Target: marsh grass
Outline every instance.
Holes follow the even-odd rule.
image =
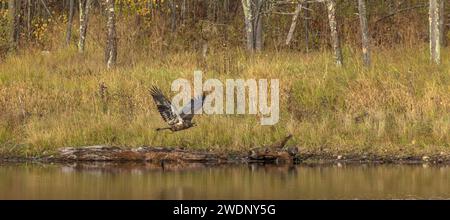
[[[75,48],[54,50],[48,54],[32,51],[8,57],[0,65],[0,154],[11,155],[34,156],[52,152],[60,147],[102,144],[133,147],[142,146],[178,146],[227,151],[239,151],[276,141],[290,132],[295,136],[288,144],[306,149],[336,152],[391,154],[407,153],[414,154],[448,152],[450,143],[450,60],[448,48],[443,51],[443,63],[439,67],[429,62],[426,44],[413,47],[374,51],[372,68],[363,68],[357,49],[345,48],[345,65],[342,69],[334,66],[331,54],[326,51],[304,54],[296,52],[269,52],[249,57],[238,49],[214,52],[201,64],[196,53],[184,52],[147,55],[127,53],[120,56],[118,68],[109,71],[104,68],[101,48],[92,47],[83,55],[77,53]],[[164,125],[147,91],[152,84],[157,85],[169,94],[171,82],[180,77],[191,79],[196,69],[204,69],[204,79],[213,77],[222,80],[229,78],[279,78],[281,89],[281,121],[274,126],[260,126],[259,115],[221,115],[196,117],[197,127],[176,133],[164,132],[157,133],[154,129]]]

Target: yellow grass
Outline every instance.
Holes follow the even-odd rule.
[[[443,64],[439,66],[430,64],[426,45],[420,45],[414,48],[403,48],[374,51],[372,68],[363,69],[357,50],[345,48],[345,67],[335,68],[330,52],[317,52],[306,54],[295,52],[267,52],[250,57],[237,49],[210,54],[206,62],[202,64],[195,53],[183,52],[148,55],[123,53],[119,58],[118,68],[110,71],[105,69],[101,49],[92,47],[83,55],[78,54],[75,48],[55,50],[49,54],[32,51],[8,57],[0,65],[0,154],[7,155],[35,156],[51,152],[60,147],[102,144],[136,147],[141,146],[178,146],[219,150],[245,150],[252,147],[273,142],[291,132],[295,137],[287,145],[316,150],[327,150],[333,152],[407,153],[412,154],[448,152],[450,144],[450,60],[448,47],[443,52]],[[195,69],[204,69],[204,78],[279,78],[281,88],[281,120],[276,126],[261,126],[257,115],[230,115],[202,116],[194,118],[199,126],[178,133],[156,132],[155,128],[165,126],[156,109],[148,92],[150,85],[158,85],[168,94],[172,80],[183,77],[191,80]],[[99,88],[101,82],[108,86],[102,98]]]

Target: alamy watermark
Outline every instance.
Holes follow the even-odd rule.
[[[246,114],[261,115],[261,125],[273,125],[279,122],[279,79],[270,79],[270,86],[267,79],[226,79],[225,84],[217,79],[208,79],[203,82],[203,75],[201,71],[195,71],[193,84],[194,90],[194,97],[199,97],[204,91],[209,93],[203,102],[203,108],[195,112],[195,114]],[[186,79],[181,78],[172,82],[171,89],[174,92],[179,92],[172,98],[172,104],[179,110],[192,99],[191,93],[192,91],[191,83]]]

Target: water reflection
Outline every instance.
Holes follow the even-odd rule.
[[[446,199],[450,198],[450,167],[398,165],[349,165],[341,164],[329,166],[270,166],[248,165],[213,167],[202,165],[193,165],[188,167],[173,165],[165,165],[163,170],[159,165],[127,163],[123,164],[97,163],[93,164],[68,164],[63,165],[35,164],[12,164],[0,165],[0,199],[412,199],[429,198]]]

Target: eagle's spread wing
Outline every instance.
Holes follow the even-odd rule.
[[[205,99],[207,95],[205,94],[207,93],[203,93],[202,95],[192,99],[191,100],[188,104],[183,107],[180,113],[180,115],[182,119],[187,121],[191,121],[197,111],[201,109],[203,105]]]
[[[150,89],[150,92],[157,107],[157,108],[165,122],[166,122],[171,126],[179,123],[182,122],[182,119],[175,108],[171,103],[163,94],[160,89],[154,86]]]

